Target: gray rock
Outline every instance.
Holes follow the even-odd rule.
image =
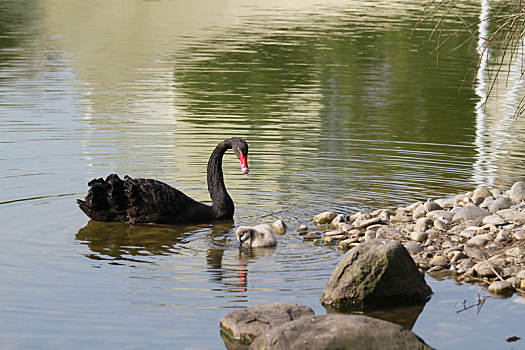
[[[365,241],[368,242],[376,238],[376,232],[369,230],[367,230],[364,235]]]
[[[460,236],[464,238],[469,239],[475,236],[476,232],[476,230],[470,229],[466,229],[462,231],[461,230]]]
[[[280,220],[277,220],[273,223],[271,225],[272,228],[276,234],[280,234],[281,235],[285,233],[287,228],[287,226],[282,219],[278,219]]]
[[[476,247],[466,245],[463,249],[466,255],[471,258],[477,260],[481,260],[483,259],[483,255],[480,249]]]
[[[468,245],[473,245],[483,247],[488,243],[488,240],[480,235],[476,236],[475,236],[469,239],[467,242]]]
[[[472,219],[482,219],[487,216],[491,215],[491,213],[487,210],[476,206],[472,204],[473,205],[467,205],[464,207],[458,210],[454,215],[452,219],[454,222]]]
[[[490,224],[494,225],[498,225],[504,222],[504,219],[500,216],[496,214],[492,214],[494,215],[487,216],[483,218],[482,223],[485,225]]]
[[[349,309],[356,310],[361,310],[374,307],[392,304],[421,302],[431,295],[432,291],[425,281],[408,252],[400,243],[392,241],[373,240],[350,250],[337,265],[330,278],[324,291],[321,301],[324,306],[332,309],[343,310]]]
[[[392,228],[387,227],[383,227],[379,229],[378,229],[376,233],[376,237],[379,239],[385,239],[383,238],[389,239],[391,238],[398,239],[404,236],[402,232]]]
[[[299,226],[298,226],[296,230],[298,231],[296,232],[303,233],[308,231],[308,227],[306,225],[302,224]]]
[[[433,220],[427,217],[422,217],[418,219],[417,220],[414,227],[415,232],[416,231],[426,231],[429,226],[433,225]]]
[[[512,233],[512,237],[517,240],[525,240],[525,230],[520,230]]]
[[[488,290],[493,293],[498,294],[509,294],[514,292],[514,288],[512,284],[506,281],[495,281],[489,285]]]
[[[494,240],[495,243],[500,243],[505,242],[510,240],[510,236],[509,232],[504,230],[500,230]]]
[[[507,256],[519,258],[522,259],[525,254],[525,248],[519,247],[514,247],[505,251],[505,253]]]
[[[259,335],[264,332],[272,328],[305,316],[313,316],[314,312],[309,307],[293,303],[279,302],[281,303],[263,304],[249,307],[241,310],[230,312],[221,320],[220,325],[223,331],[227,333],[231,339],[244,343],[249,343]]]
[[[492,196],[488,197],[486,197],[482,203],[478,205],[480,206],[478,207],[484,208],[488,208],[488,207],[493,200],[494,202],[495,198]]]
[[[436,219],[434,222],[434,227],[437,229],[445,231],[449,229],[449,225],[444,221],[440,219]]]
[[[493,265],[486,261],[481,261],[473,266],[473,268],[479,277],[496,277],[496,271],[499,275],[502,272],[501,268],[497,266]]]
[[[525,223],[525,212],[520,212],[509,209],[505,210],[498,211],[498,215],[502,216],[505,220],[517,222],[523,224]]]
[[[376,218],[373,218],[365,220],[356,220],[353,224],[354,227],[359,228],[366,228],[369,226],[380,223],[382,222],[380,218],[378,217],[374,217]]]
[[[514,183],[510,190],[510,197],[514,202],[519,203],[525,200],[525,182],[518,182]]]
[[[399,325],[386,321],[362,315],[351,315],[332,314],[328,315],[311,316],[287,323],[263,333],[252,342],[250,349],[256,350],[279,350],[320,349],[362,349],[366,350],[379,349],[419,349],[423,350],[433,349],[411,331]]]
[[[437,203],[429,199],[426,203],[423,204],[424,208],[427,213],[430,212],[437,210],[442,210],[443,208]]]
[[[491,212],[495,212],[504,209],[508,209],[514,204],[510,197],[504,196],[498,198],[491,202],[488,206],[488,210]]]
[[[517,277],[523,280],[525,280],[525,270],[521,270],[517,275]]]
[[[416,231],[414,233],[413,231],[410,235],[411,240],[418,242],[421,242],[419,243],[426,241],[428,237],[428,233],[424,232]]]
[[[481,186],[474,190],[472,197],[484,197],[484,198],[492,196],[491,192],[485,187],[483,186]]]
[[[449,222],[451,221],[454,215],[455,214],[451,212],[446,210],[437,210],[427,213],[427,217],[432,219],[435,220],[439,219],[442,220]]]
[[[435,266],[448,267],[449,263],[447,258],[444,256],[439,255],[434,257],[429,261],[430,265]]]
[[[408,252],[412,255],[418,254],[419,252],[423,251],[423,247],[419,244],[415,242],[408,242],[403,244],[405,248]]]
[[[317,216],[314,216],[313,220],[315,223],[324,224],[331,223],[332,220],[336,217],[336,213],[329,211],[328,211],[315,215]]]
[[[520,288],[521,282],[521,278],[517,277],[511,277],[506,279],[506,282],[508,282],[515,288]]]
[[[427,214],[427,212],[424,208],[424,205],[421,205],[414,209],[412,216],[413,219],[416,220],[423,217]]]

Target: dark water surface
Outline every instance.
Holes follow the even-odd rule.
[[[475,49],[464,45],[454,52],[442,51],[436,68],[436,57],[428,54],[436,44],[428,41],[430,24],[410,36],[423,4],[418,1],[210,1],[0,1],[0,189],[0,348],[5,349],[151,348],[224,349],[217,324],[230,311],[264,302],[287,301],[309,305],[319,314],[325,313],[318,300],[331,272],[343,254],[333,247],[317,246],[302,239],[294,229],[320,211],[333,210],[343,213],[404,205],[427,198],[451,195],[483,185],[506,187],[524,176],[523,118],[514,121],[512,107],[524,92],[520,78],[497,85],[497,93],[485,108],[476,108],[487,86],[457,92],[468,61],[477,57]],[[209,225],[157,227],[89,222],[74,202],[85,195],[88,180],[113,172],[157,179],[170,183],[199,201],[209,201],[205,181],[206,162],[216,143],[230,136],[244,136],[250,145],[250,175],[242,176],[237,160],[229,153],[224,158],[225,181],[236,204],[235,222]],[[505,342],[511,336],[525,338],[523,324],[524,298],[487,299],[481,308],[466,308],[489,295],[478,287],[426,278],[435,293],[422,310],[402,309],[381,316],[404,322],[433,347],[445,349],[525,347],[524,341]],[[282,217],[290,228],[276,249],[238,251],[233,229],[240,224],[269,223]],[[479,2],[462,2],[462,20],[474,23],[480,15]],[[453,39],[451,48],[462,41]]]

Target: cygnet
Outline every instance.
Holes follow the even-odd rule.
[[[241,226],[237,228],[236,234],[237,238],[240,242],[240,246],[255,247],[272,247],[277,245],[277,238],[275,234],[270,225],[266,224],[261,224],[252,227],[248,226]]]

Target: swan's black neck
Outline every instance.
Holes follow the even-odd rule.
[[[208,162],[207,175],[208,190],[212,201],[212,210],[216,219],[232,219],[234,212],[234,205],[233,201],[227,192],[224,182],[222,167],[222,160],[224,153],[229,149],[233,149],[230,140],[226,140],[217,145],[217,146],[212,153]]]

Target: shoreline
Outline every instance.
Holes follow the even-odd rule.
[[[492,189],[482,186],[472,191],[445,198],[416,202],[404,207],[393,209],[379,209],[367,212],[358,212],[348,216],[331,212],[321,213],[312,218],[319,232],[308,232],[303,239],[313,240],[314,244],[337,244],[338,249],[347,250],[373,239],[393,240],[403,244],[420,270],[436,278],[453,278],[462,282],[477,284],[487,287],[489,291],[500,295],[525,294],[525,182],[516,182],[509,190]],[[304,227],[297,230],[304,233]]]

